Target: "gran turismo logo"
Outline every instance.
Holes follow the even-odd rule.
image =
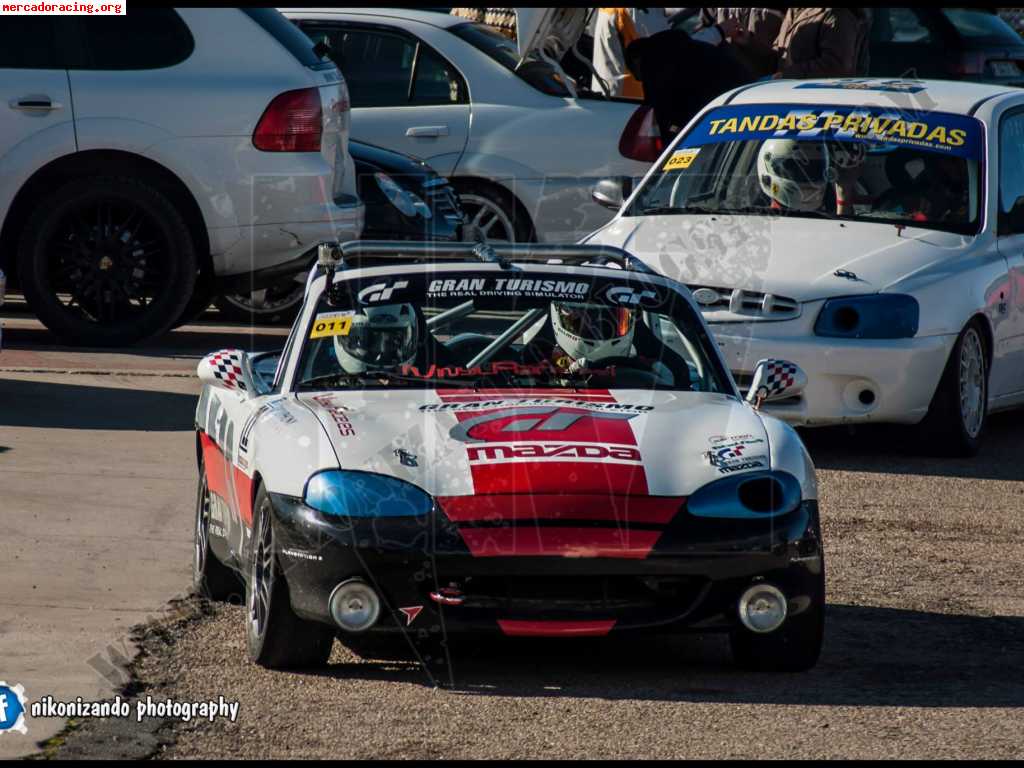
[[[408,281],[396,281],[390,285],[386,283],[378,283],[367,287],[361,290],[358,294],[359,303],[366,304],[385,302],[389,300],[394,292],[408,286]]]
[[[0,735],[9,731],[16,731],[25,735],[27,730],[24,720],[26,699],[25,699],[23,686],[19,685],[10,686],[6,682],[0,681]]]
[[[635,307],[641,304],[650,305],[654,305],[658,304],[658,297],[655,291],[647,290],[637,291],[632,288],[623,286],[611,286],[604,295],[610,303],[628,307]]]

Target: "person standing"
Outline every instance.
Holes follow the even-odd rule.
[[[739,8],[729,7],[727,8],[701,8],[700,13],[701,27],[693,34],[692,38],[718,46],[726,45],[751,72],[756,78],[771,76],[774,71],[763,57],[748,54],[746,46],[732,44],[732,38],[738,34],[747,36],[756,41],[765,49],[769,49],[773,44],[780,30],[786,11],[786,7]]]
[[[857,74],[859,63],[866,67],[866,54],[862,55],[862,46],[866,46],[867,33],[866,14],[862,8],[791,8],[786,12],[774,43],[769,48],[744,30],[737,31],[731,39],[751,58],[758,62],[758,70],[773,71],[773,78],[847,77]]]
[[[727,49],[692,39],[686,32],[678,29],[670,29],[645,38],[638,38],[626,48],[626,61],[629,69],[643,85],[645,104],[651,106],[663,140],[668,142],[709,102],[724,92],[753,81],[753,77]]]
[[[600,7],[597,14],[593,33],[594,39],[593,65],[596,74],[592,79],[592,90],[598,93],[604,92],[599,79],[608,87],[608,95],[629,98],[642,99],[644,94],[642,85],[626,66],[625,52],[629,45],[640,37],[638,33],[629,8],[610,8]]]

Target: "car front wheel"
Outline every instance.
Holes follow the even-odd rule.
[[[246,634],[250,659],[261,666],[273,669],[315,667],[325,664],[331,652],[334,634],[330,626],[301,619],[292,610],[288,591],[275,551],[270,497],[261,485],[254,506],[253,534],[249,552],[246,591]]]
[[[989,357],[980,321],[974,320],[965,327],[957,339],[925,418],[918,427],[921,442],[929,451],[950,456],[974,456],[979,449],[987,421]]]

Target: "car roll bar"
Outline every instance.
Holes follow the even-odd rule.
[[[655,274],[651,268],[623,249],[605,245],[566,245],[533,243],[501,244],[458,242],[377,241],[365,240],[342,243],[329,242],[320,244],[318,250],[318,264],[322,271],[330,268],[343,270],[364,267],[373,262],[382,263],[408,262],[417,263],[471,262],[497,263],[504,269],[512,269],[512,263],[562,264],[580,266],[613,266],[625,270]]]

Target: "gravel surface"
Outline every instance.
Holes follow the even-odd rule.
[[[833,758],[1024,758],[1024,583],[1021,520],[1024,509],[1024,471],[1020,462],[1023,415],[994,417],[990,438],[977,459],[955,460],[918,457],[901,447],[899,430],[811,432],[805,435],[819,470],[829,603],[824,654],[813,672],[793,675],[754,675],[733,668],[724,637],[616,637],[569,640],[469,640],[455,653],[456,690],[433,689],[412,659],[398,647],[381,658],[363,658],[337,642],[327,668],[319,673],[271,673],[247,662],[241,606],[201,604],[191,615],[150,626],[140,640],[144,651],[135,664],[136,691],[155,698],[208,699],[222,695],[241,704],[238,722],[151,724],[133,744],[131,729],[92,721],[68,734],[60,756],[109,756],[114,737],[122,754],[168,758],[573,758]]]

